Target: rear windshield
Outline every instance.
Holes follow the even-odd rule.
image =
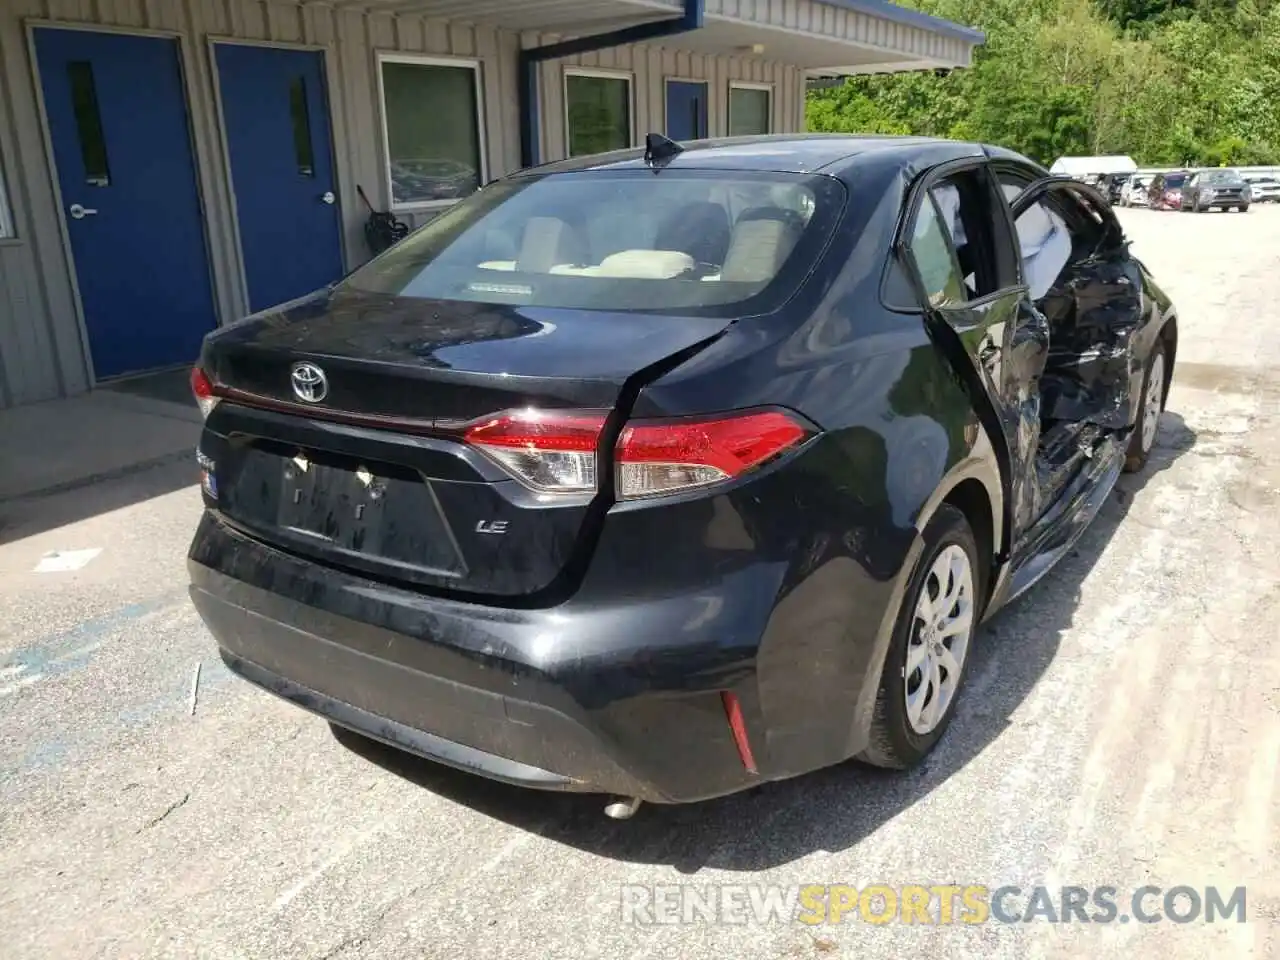
[[[1180,186],[1186,181],[1186,174],[1179,174],[1177,175],[1169,175],[1164,178],[1164,185],[1167,187],[1175,187]]]
[[[824,176],[669,170],[585,171],[499,181],[480,190],[344,280],[344,288],[402,297],[498,303],[523,306],[624,311],[720,312],[769,307],[792,295],[825,245],[844,206],[844,189],[838,181]]]

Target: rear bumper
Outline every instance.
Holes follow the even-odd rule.
[[[222,648],[220,652],[225,663],[241,677],[336,724],[406,751],[463,770],[515,785],[551,789],[571,789],[577,784],[568,777],[457,743],[359,708],[299,684]],[[625,781],[619,779],[619,789]]]
[[[546,610],[496,608],[435,598],[381,584],[290,555],[256,541],[206,512],[190,552],[191,597],[231,669],[242,677],[341,726],[430,759],[508,783],[544,789],[623,794],[654,802],[687,802],[718,796],[842,760],[863,749],[869,704],[849,692],[874,686],[865,670],[879,668],[872,630],[861,644],[845,625],[797,630],[793,611],[813,606],[778,603],[780,569],[770,563],[720,577],[715,587],[608,602],[583,589],[574,600]],[[812,669],[842,695],[834,710],[796,664],[807,645],[840,640],[842,655],[817,658]],[[733,691],[741,704],[758,772],[745,769],[725,715],[721,692]]]

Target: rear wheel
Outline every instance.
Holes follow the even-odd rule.
[[[867,748],[858,758],[873,765],[894,769],[908,769],[923,759],[940,739],[950,721],[964,679],[966,663],[981,606],[984,584],[975,539],[964,514],[952,506],[943,504],[925,529],[924,548],[903,600],[883,668]]]
[[[1125,471],[1130,472],[1140,471],[1146,464],[1158,433],[1159,419],[1164,407],[1167,378],[1167,360],[1163,342],[1157,341],[1149,357],[1141,397],[1141,406],[1126,456]]]

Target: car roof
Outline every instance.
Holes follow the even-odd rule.
[[[977,144],[927,137],[877,135],[818,134],[779,135],[712,139],[683,143],[683,150],[664,163],[663,169],[708,170],[735,170],[786,173],[809,173],[821,171],[837,175],[869,158],[902,165],[930,165],[952,159],[984,156],[984,150],[998,150],[1000,155],[1028,162],[1017,154]],[[517,173],[512,176],[534,176],[580,171],[646,169],[643,148],[631,148],[602,154],[552,162]]]

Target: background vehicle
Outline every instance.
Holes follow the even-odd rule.
[[[1280,181],[1273,177],[1246,178],[1250,187],[1252,202],[1259,203],[1271,203],[1280,202]]]
[[[1155,175],[1148,190],[1148,204],[1152,209],[1161,210],[1181,210],[1183,186],[1190,175],[1186,170]]]
[[[1141,469],[1152,447],[1176,352],[1173,306],[1129,251],[1116,217],[1096,191],[999,148],[924,139],[814,136],[680,146],[652,136],[648,149],[549,164],[490,184],[330,289],[211,334],[191,380],[206,419],[200,445],[205,510],[189,554],[192,598],[232,671],[343,726],[476,773],[527,786],[620,794],[622,816],[643,799],[675,803],[715,796],[858,757],[889,768],[911,767],[938,743],[952,715],[977,623],[1045,575],[1095,516],[1122,469]]]
[[[1201,212],[1217,208],[1227,210],[1234,209],[1247,212],[1252,198],[1250,188],[1238,171],[1228,168],[1217,168],[1193,172],[1181,189],[1179,209]]]
[[[1102,176],[1096,186],[1109,204],[1114,205],[1120,202],[1122,194],[1123,185],[1129,178],[1131,174],[1123,173],[1110,173]]]
[[[1148,197],[1148,190],[1151,178],[1135,175],[1128,178],[1121,187],[1121,195],[1120,202],[1124,207],[1147,206],[1149,202]]]

